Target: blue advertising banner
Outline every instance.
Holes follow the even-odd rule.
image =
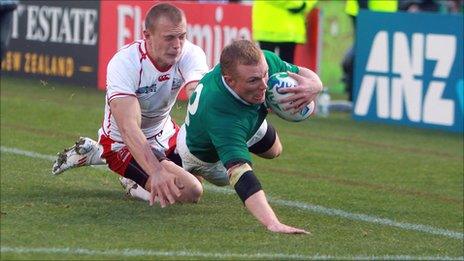
[[[353,118],[357,120],[365,120],[385,123],[407,125],[415,127],[440,129],[455,132],[463,132],[464,91],[463,78],[463,18],[462,14],[448,15],[429,13],[380,13],[365,11],[361,11],[357,19],[356,50],[354,88],[353,93],[354,103]]]

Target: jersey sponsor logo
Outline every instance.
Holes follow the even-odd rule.
[[[180,88],[181,87],[183,82],[182,79],[177,78],[173,78],[173,81],[171,90],[175,90]]]
[[[136,90],[136,94],[144,94],[153,92],[157,92],[158,87],[157,89],[156,83],[154,84],[150,85],[152,86],[147,86],[141,87]]]
[[[170,79],[169,74],[164,74],[166,75],[162,75],[158,77],[158,81],[161,82],[166,81]]]

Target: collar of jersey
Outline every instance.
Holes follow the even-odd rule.
[[[221,79],[224,85],[229,92],[237,99],[243,103],[247,105],[251,105],[251,104],[242,99],[234,90],[230,88],[226,82],[223,76],[221,74]]]

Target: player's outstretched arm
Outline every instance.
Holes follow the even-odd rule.
[[[269,230],[273,232],[289,234],[309,234],[309,232],[305,230],[289,226],[281,223],[268,203],[263,190],[260,190],[251,196],[245,201],[245,205],[250,212]]]
[[[141,116],[140,107],[138,101],[135,97],[130,96],[115,99],[110,102],[111,110],[120,130],[124,142],[137,162],[149,176],[147,181],[146,188],[151,194],[150,201],[150,205],[154,205],[155,197],[159,198],[161,207],[165,207],[166,205],[175,203],[175,198],[180,196],[180,191],[175,182],[176,176],[168,172],[160,163],[153,153],[149,144],[140,127],[141,121]]]
[[[248,163],[241,163],[233,166],[228,169],[228,173],[231,185],[234,187],[238,195],[252,215],[256,218],[270,231],[279,233],[296,234],[309,234],[309,232],[305,230],[285,225],[281,223],[268,203],[263,190],[261,189],[261,185],[256,176],[255,176],[251,167]]]

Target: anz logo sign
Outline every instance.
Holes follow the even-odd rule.
[[[422,32],[416,28],[397,28],[393,25],[393,30],[383,30],[379,29],[371,33],[370,40],[358,34],[357,39],[365,39],[365,43],[357,44],[356,68],[354,98],[355,102],[353,114],[354,119],[381,121],[388,123],[396,123],[421,127],[428,127],[460,132],[463,130],[463,100],[462,31],[455,30],[454,33],[427,32],[429,28],[423,25]],[[405,27],[409,24],[400,19],[393,19],[387,21],[399,23]],[[416,14],[400,14],[402,18],[406,15],[413,19],[417,19]],[[389,26],[382,22],[379,27]],[[442,15],[436,15],[440,18],[447,17]],[[427,21],[434,23],[434,18]],[[364,52],[364,57],[357,55]]]

